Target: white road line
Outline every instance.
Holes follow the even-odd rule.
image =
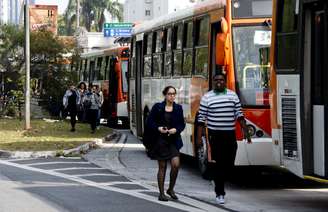
[[[14,159],[5,160],[8,161],[12,162],[19,161],[31,161],[31,162],[39,158],[12,158]],[[66,162],[74,160],[78,160],[83,161],[81,157],[68,157],[70,158],[66,160],[68,161]],[[64,159],[66,158],[59,157],[59,159]],[[50,159],[54,159],[52,158],[47,158]]]
[[[121,175],[115,174],[111,174],[107,173],[109,174],[105,173],[94,173],[90,174],[71,174],[77,177],[85,177],[100,176],[119,176]]]
[[[101,189],[120,193],[131,196],[158,204],[164,205],[170,207],[176,208],[181,210],[193,212],[209,211],[213,212],[214,211],[226,211],[219,208],[184,196],[180,195],[180,201],[181,201],[189,205],[181,204],[180,203],[171,201],[167,202],[161,202],[157,200],[157,197],[153,197],[148,195],[130,190],[121,189],[116,187],[105,187],[95,182],[74,176],[69,175],[61,173],[58,173],[52,170],[46,170],[40,169],[33,167],[28,166],[0,160],[0,163],[6,165],[15,167],[31,171],[33,171],[59,177],[73,181],[83,184]],[[190,207],[189,204],[194,206],[198,208]]]
[[[32,166],[37,165],[45,165],[60,164],[88,164],[92,165],[91,164],[90,162],[79,161],[75,162],[69,161],[66,162],[58,161],[56,162],[40,162],[25,164],[23,165],[30,165],[28,166],[34,165]]]
[[[116,181],[114,182],[100,183],[97,184],[104,186],[110,186],[119,184],[134,185],[144,186],[137,182],[126,182],[120,181]]]
[[[97,167],[71,167],[69,168],[64,168],[52,169],[52,171],[59,171],[74,170],[108,170],[103,168]]]

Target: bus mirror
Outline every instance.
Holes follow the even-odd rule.
[[[229,45],[228,38],[230,38],[226,35],[228,35],[228,25],[226,19],[223,17],[222,16],[220,23],[221,21],[221,29],[219,33],[217,33],[216,38],[216,65],[225,66],[227,62],[229,56],[229,52],[228,51],[229,48],[228,43]]]
[[[222,16],[220,23],[221,21],[221,31],[223,34],[227,34],[228,32],[228,25],[226,19],[223,17]]]
[[[216,65],[224,66],[226,64],[226,60],[227,52],[226,45],[227,35],[223,33],[218,33],[216,36]]]

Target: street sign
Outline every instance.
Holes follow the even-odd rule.
[[[131,36],[132,28],[132,23],[105,23],[104,26],[104,37],[129,37]]]

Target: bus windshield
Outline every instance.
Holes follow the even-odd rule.
[[[239,91],[241,102],[243,106],[265,106],[269,107],[269,72],[270,68],[269,59],[269,54],[271,42],[271,30],[267,26],[261,25],[256,26],[237,26],[233,27],[233,34],[234,56],[237,90]]]

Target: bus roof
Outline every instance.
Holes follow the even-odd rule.
[[[81,58],[86,58],[99,56],[104,54],[104,50],[97,50],[93,51],[84,53],[81,54]]]
[[[105,55],[114,54],[120,54],[120,52],[126,49],[130,49],[129,48],[128,46],[120,46],[118,47],[111,48],[105,49],[104,48],[104,53]]]
[[[190,17],[197,15],[201,15],[202,14],[216,9],[223,8],[226,4],[226,0],[207,0],[209,1],[202,2],[197,4],[192,7],[168,14],[152,20],[151,21],[147,21],[137,25],[133,28],[133,35],[148,31],[150,31],[155,28],[162,26]]]

